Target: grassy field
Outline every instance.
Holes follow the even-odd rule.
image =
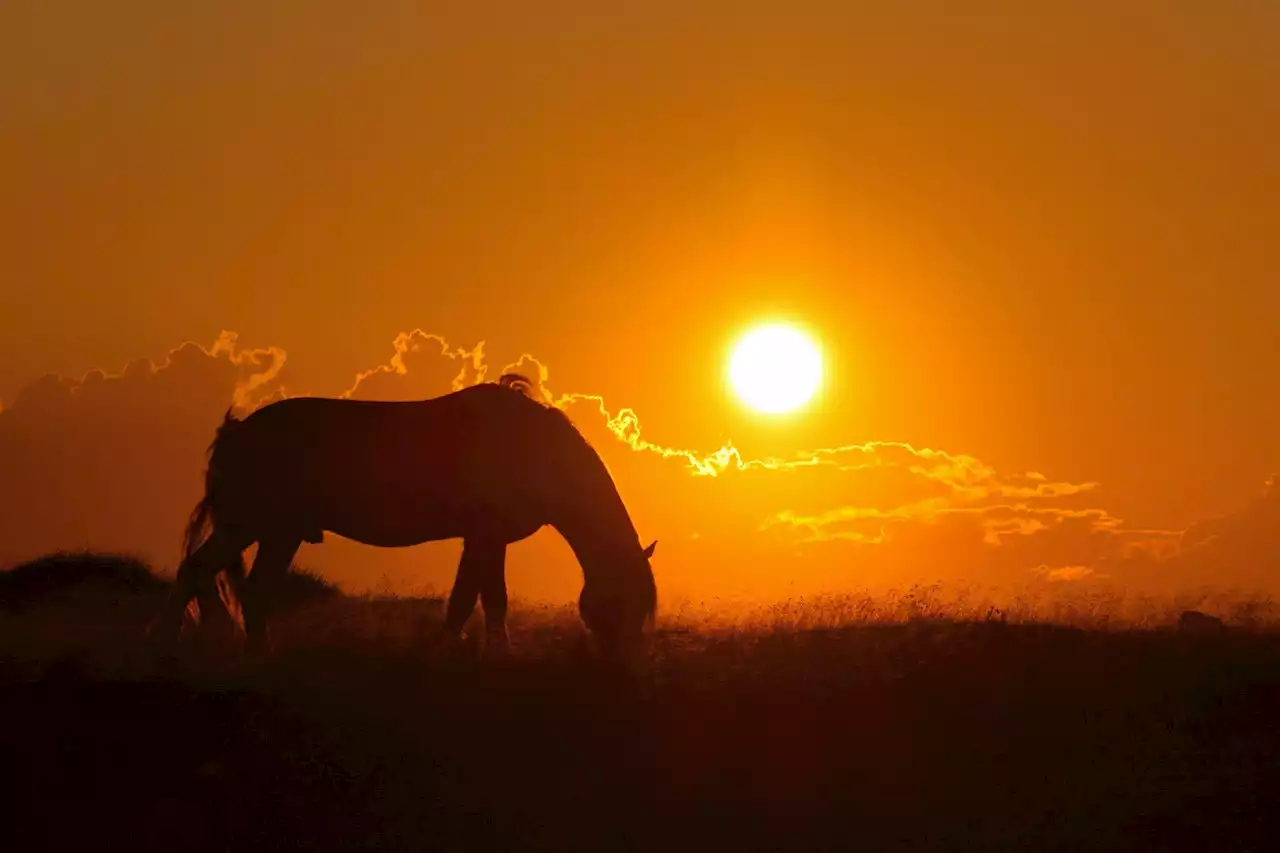
[[[1272,850],[1280,807],[1280,634],[1256,603],[1227,612],[1238,626],[1205,636],[1174,631],[1177,602],[1120,618],[1104,600],[1060,604],[1061,625],[938,599],[932,590],[794,603],[733,620],[671,612],[660,621],[649,658],[634,672],[611,671],[581,654],[574,611],[515,607],[507,659],[440,658],[428,641],[443,615],[441,601],[334,596],[304,578],[274,633],[276,655],[253,663],[231,649],[185,644],[175,657],[161,661],[146,652],[140,633],[167,587],[134,562],[93,556],[59,559],[0,577],[0,675],[6,815],[0,828],[5,849],[251,850],[288,849],[601,850],[923,849]]]

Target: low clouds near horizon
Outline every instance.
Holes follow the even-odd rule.
[[[372,400],[409,400],[437,396],[515,370],[531,377],[542,397],[566,410],[605,458],[644,538],[662,542],[655,565],[662,588],[702,599],[716,594],[766,597],[940,580],[990,584],[1074,584],[1105,581],[1155,590],[1212,586],[1271,591],[1280,565],[1280,489],[1274,476],[1233,513],[1197,523],[1185,531],[1131,529],[1105,509],[1105,484],[1061,482],[1041,472],[1000,472],[963,453],[877,440],[803,452],[787,458],[748,459],[731,445],[708,451],[685,448],[642,427],[641,415],[599,394],[556,388],[551,369],[527,353],[509,363],[489,362],[485,341],[467,349],[417,329],[395,337],[386,364],[357,368],[318,393]],[[94,370],[78,380],[48,374],[30,383],[0,410],[0,566],[55,550],[86,548],[133,552],[171,570],[187,513],[200,496],[206,446],[229,405],[243,411],[288,394],[286,353],[277,347],[243,348],[230,332],[209,346],[184,342],[159,363],[138,359],[117,372]],[[380,550],[331,539],[298,557],[350,588],[447,589],[456,563],[458,543]],[[573,596],[579,575],[568,547],[546,530],[508,551],[513,594],[555,599]]]

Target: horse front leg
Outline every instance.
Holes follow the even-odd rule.
[[[505,621],[508,607],[508,596],[505,580],[505,543],[498,543],[493,546],[492,553],[486,553],[481,579],[480,596],[483,609],[485,625],[485,654],[505,655],[509,648],[509,640]]]
[[[452,591],[449,598],[442,633],[443,639],[449,643],[456,643],[461,637],[462,630],[474,611],[477,599],[484,595],[484,610],[487,631],[499,630],[505,641],[506,592],[503,571],[505,556],[505,543],[487,539],[466,538]],[[500,597],[495,594],[498,588],[502,589]]]
[[[271,652],[267,622],[272,598],[278,594],[281,581],[285,577],[301,543],[301,539],[285,536],[262,539],[251,570],[244,584],[243,609],[245,625],[247,651],[252,655],[265,656]]]

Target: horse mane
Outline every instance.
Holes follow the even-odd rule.
[[[564,410],[536,394],[534,382],[526,376],[518,373],[504,373],[496,382],[501,387],[517,391],[540,405],[545,409],[556,414],[577,431],[584,441],[588,441],[585,436]]]
[[[527,376],[517,373],[504,373],[497,381],[498,385],[520,391],[530,397],[536,399],[533,394],[534,383]]]
[[[569,426],[577,441],[576,453],[586,452],[579,457],[585,464],[584,471],[591,472],[587,475],[602,490],[612,495],[616,503],[616,509],[626,521],[627,526],[634,530],[631,519],[607,464],[587,437],[564,410],[536,394],[534,383],[527,377],[518,373],[504,373],[497,381],[496,385],[521,393]],[[653,585],[653,578],[651,572],[647,578],[651,589],[646,595],[647,617],[651,625],[656,609],[656,589]]]
[[[222,422],[215,431],[215,435],[208,446],[206,452],[206,457],[211,458],[220,440],[224,439],[244,422],[234,415],[234,406],[227,408]]]

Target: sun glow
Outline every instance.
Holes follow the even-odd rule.
[[[774,324],[753,329],[735,345],[729,366],[729,381],[736,393],[748,406],[762,413],[782,413],[794,411],[804,405],[818,389],[822,375],[822,360],[818,346],[800,331],[788,325]]]

